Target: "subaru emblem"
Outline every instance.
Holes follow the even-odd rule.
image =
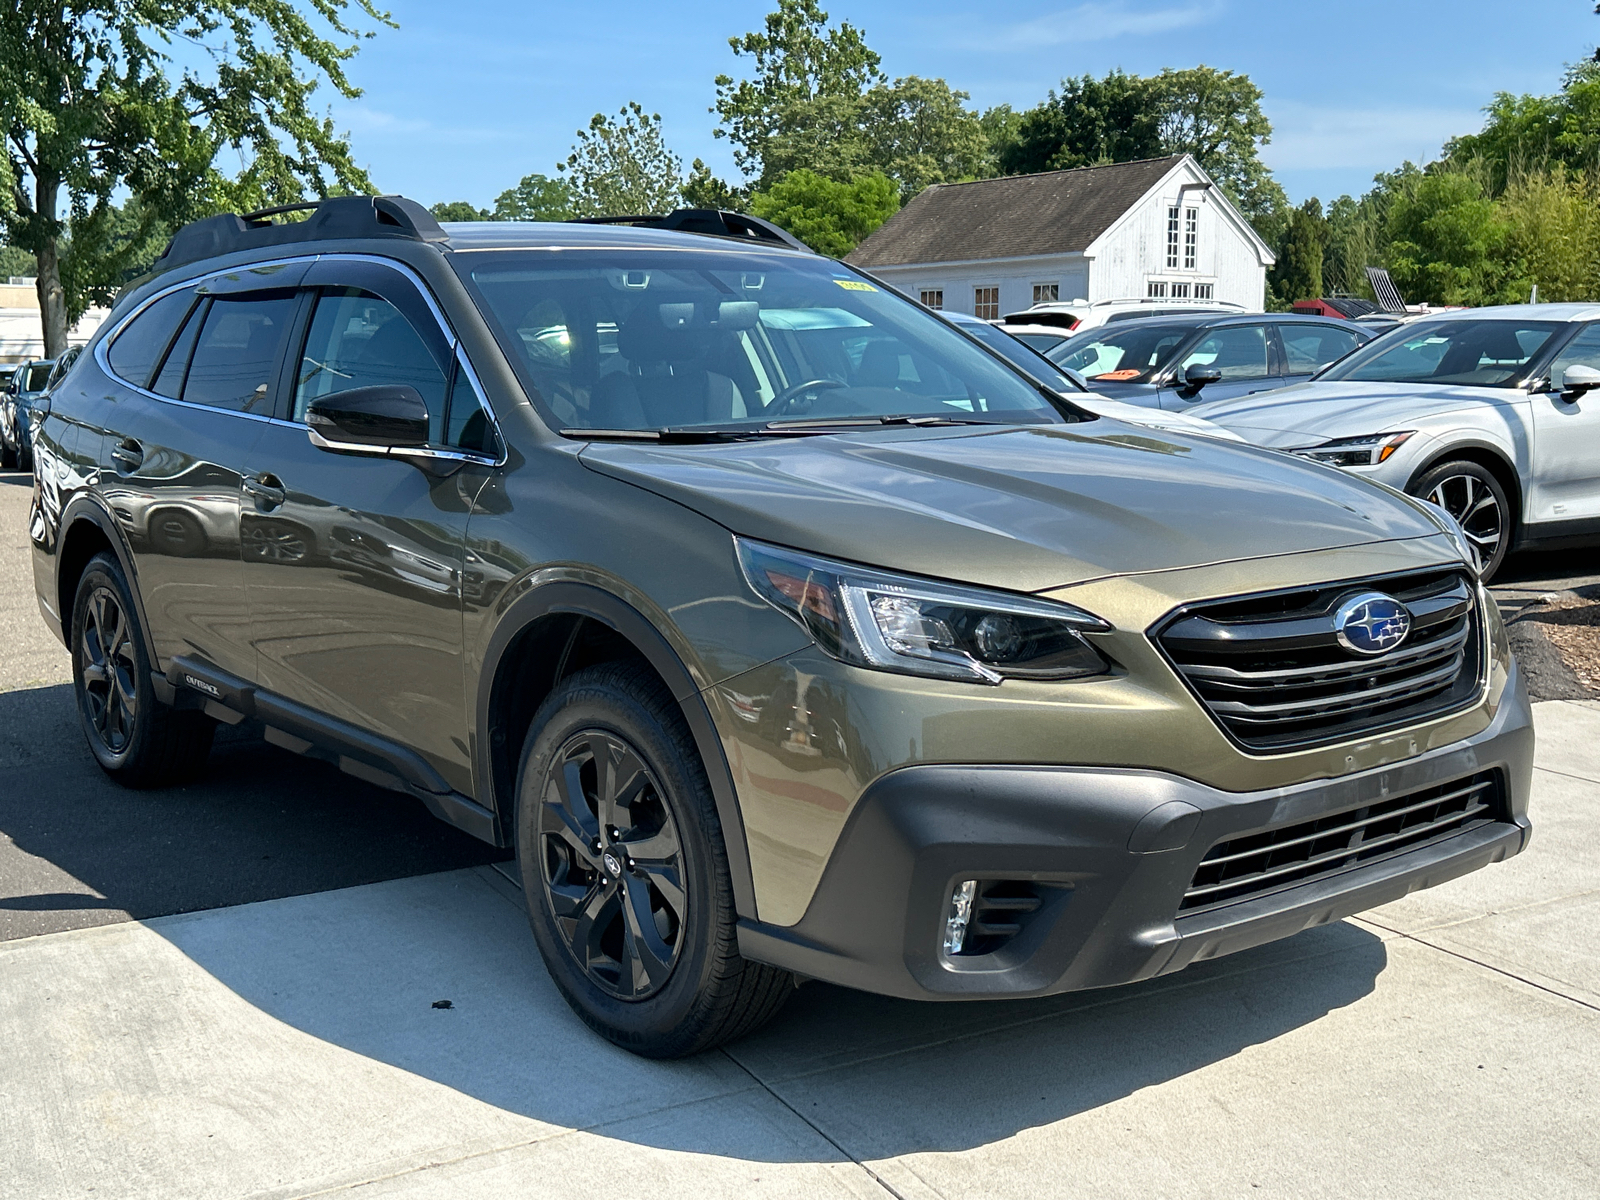
[[[1390,596],[1381,593],[1369,592],[1352,597],[1339,607],[1334,617],[1334,628],[1340,644],[1351,652],[1365,656],[1381,655],[1400,645],[1409,633],[1412,621],[1411,615],[1405,606]]]

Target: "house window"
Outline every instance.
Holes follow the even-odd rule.
[[[999,294],[998,286],[974,288],[974,315],[980,319],[989,320],[998,320],[1000,315]]]
[[[1059,283],[1035,283],[1032,285],[1033,301],[1035,305],[1043,303],[1051,303],[1059,301]]]
[[[1196,283],[1194,286],[1196,300],[1212,300],[1214,293],[1214,285],[1211,283]]]
[[[1147,287],[1147,298],[1163,299],[1167,297],[1167,282],[1153,280],[1148,282]]]
[[[1190,294],[1190,284],[1187,282],[1173,282],[1171,286],[1171,297],[1174,299],[1188,299]]]
[[[1187,208],[1185,215],[1184,238],[1184,268],[1190,270],[1195,269],[1197,260],[1197,233],[1198,229],[1197,208]]]
[[[1180,211],[1177,206],[1168,207],[1166,258],[1166,266],[1170,269],[1177,269],[1179,258],[1179,219]]]
[[[933,310],[942,310],[944,304],[943,289],[922,289],[920,293],[920,301],[926,307]]]

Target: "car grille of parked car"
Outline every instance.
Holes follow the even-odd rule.
[[[1199,865],[1180,905],[1180,917],[1267,893],[1389,857],[1493,821],[1506,819],[1504,782],[1501,772],[1491,770],[1318,818],[1226,840],[1213,847]]]
[[[1477,583],[1463,571],[1436,571],[1220,601],[1181,609],[1155,630],[1155,641],[1216,720],[1238,742],[1252,751],[1279,752],[1326,744],[1433,718],[1470,705],[1480,693],[1484,639]],[[1336,614],[1347,599],[1375,591],[1403,602],[1411,616],[1411,631],[1395,649],[1366,658],[1344,647],[1335,628]]]

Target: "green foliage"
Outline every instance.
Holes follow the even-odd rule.
[[[1489,189],[1498,196],[1516,175],[1558,165],[1576,173],[1600,171],[1600,61],[1590,60],[1568,70],[1561,91],[1551,96],[1513,95],[1501,92],[1485,109],[1487,120],[1481,132],[1455,139],[1446,145],[1444,159],[1457,169],[1478,161],[1489,169]]]
[[[1589,301],[1600,299],[1600,191],[1595,182],[1600,176],[1573,177],[1558,165],[1543,173],[1514,176],[1497,204],[1508,227],[1507,245],[1518,288],[1537,285],[1540,301]]]
[[[1324,218],[1320,204],[1315,198],[1288,212],[1285,230],[1277,252],[1277,260],[1269,279],[1273,296],[1283,309],[1288,309],[1296,300],[1321,297],[1324,293],[1324,246],[1329,234],[1328,223]]]
[[[492,219],[491,214],[465,201],[436,202],[429,210],[439,222],[474,222]]]
[[[0,16],[0,124],[7,150],[0,162],[0,218],[6,242],[33,252],[44,284],[43,320],[47,354],[64,349],[66,326],[91,303],[108,299],[161,229],[225,207],[249,209],[343,189],[370,190],[370,183],[327,118],[312,112],[311,97],[322,80],[347,99],[360,95],[344,73],[363,31],[350,21],[351,0],[313,0],[314,17],[285,0],[76,0],[72,3],[15,0]],[[189,68],[169,79],[166,47],[176,39],[199,48],[208,70]],[[112,217],[114,194],[136,197],[137,230]],[[226,177],[215,163],[224,148],[244,164],[235,177]],[[369,0],[352,0],[355,8],[375,23],[391,23]],[[60,245],[70,219],[74,232],[68,263]]]
[[[493,211],[487,215],[487,219],[525,221],[564,221],[573,216],[575,199],[573,189],[565,180],[550,178],[540,173],[533,173],[522,178],[516,187],[504,191],[496,199]]]
[[[1326,235],[1323,262],[1323,279],[1326,292],[1372,297],[1364,269],[1369,265],[1377,265],[1382,261],[1378,249],[1380,225],[1374,206],[1365,199],[1358,201],[1345,194],[1330,204],[1326,216]]]
[[[36,260],[34,254],[22,248],[7,244],[0,246],[0,281],[13,276],[22,277],[33,276],[36,269]]]
[[[1253,221],[1268,219],[1287,206],[1287,198],[1259,156],[1260,148],[1270,141],[1272,126],[1259,107],[1263,92],[1246,76],[1201,65],[1187,70],[1164,69],[1151,83],[1159,116],[1160,141],[1165,153],[1190,153],[1229,196],[1244,215]]]
[[[1510,228],[1480,178],[1460,171],[1438,170],[1413,179],[1393,197],[1386,214],[1389,272],[1409,303],[1484,305],[1516,300],[1520,289],[1509,286],[1506,251]]]
[[[1008,104],[1002,104],[984,111],[978,120],[987,143],[987,162],[984,177],[999,172],[999,164],[1020,140],[1023,114],[1017,112]]]
[[[573,216],[640,215],[667,213],[678,206],[683,185],[682,160],[665,145],[659,114],[647,114],[637,102],[628,102],[613,119],[597,112],[586,129],[579,131],[570,157],[557,164],[572,195]]]
[[[845,183],[804,168],[791,172],[765,191],[750,196],[750,211],[757,216],[777,224],[820,253],[842,258],[900,208],[900,192],[895,182],[882,173],[870,173]]]
[[[1060,91],[1051,91],[1046,101],[1018,117],[1016,138],[999,152],[998,165],[1003,174],[1019,174],[1157,157],[1165,153],[1161,140],[1160,113],[1151,81],[1117,69],[1098,80],[1089,75],[1062,81]]]
[[[748,196],[745,190],[734,186],[714,176],[708,166],[697,157],[691,165],[690,173],[684,184],[682,191],[684,201],[689,207],[735,211],[743,211],[748,203]]]
[[[766,162],[769,142],[797,118],[794,106],[829,98],[856,98],[869,87],[883,82],[878,55],[867,48],[862,32],[846,22],[830,30],[828,14],[813,0],[778,0],[778,9],[765,17],[764,30],[728,39],[734,54],[753,58],[753,78],[737,81],[726,75],[716,76],[717,99],[713,108],[722,125],[713,134],[731,139],[736,163],[744,173],[770,183]]]

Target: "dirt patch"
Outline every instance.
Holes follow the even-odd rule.
[[[1519,606],[1514,616],[1508,615],[1508,630],[1517,656],[1528,676],[1530,692],[1535,699],[1576,699],[1600,697],[1600,589],[1585,588],[1577,590],[1546,593]]]

